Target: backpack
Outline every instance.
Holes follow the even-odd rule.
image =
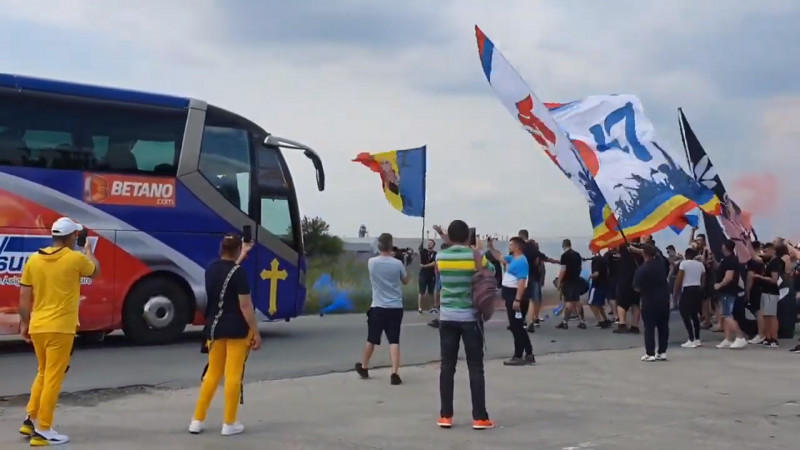
[[[471,281],[473,306],[476,311],[477,319],[484,322],[489,320],[495,311],[497,302],[501,300],[497,286],[495,275],[491,270],[484,268],[482,263],[483,255],[479,252],[475,250],[474,255],[476,267],[476,272],[473,276]]]

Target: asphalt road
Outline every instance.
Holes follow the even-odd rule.
[[[260,351],[252,353],[247,364],[246,381],[292,378],[352,370],[359,358],[366,336],[366,317],[362,314],[319,317],[304,317],[288,322],[262,324],[263,347]],[[109,335],[101,345],[80,345],[76,350],[71,363],[71,368],[61,390],[72,393],[102,389],[113,389],[137,386],[175,388],[192,386],[198,384],[206,357],[199,352],[200,333],[196,330],[187,333],[181,342],[168,346],[138,347],[129,345],[121,334]],[[551,317],[532,336],[535,354],[597,350],[624,349],[643,345],[642,336],[613,334],[608,330],[594,329],[592,320],[587,330],[578,329],[573,321],[569,330],[554,329],[556,323]],[[37,363],[30,347],[22,342],[0,342],[0,399],[28,394]],[[402,365],[415,365],[438,361],[438,331],[426,325],[429,314],[421,316],[412,311],[406,313],[401,337]],[[505,311],[498,311],[493,319],[487,323],[487,359],[507,358],[513,350],[512,337],[506,329]],[[673,312],[671,343],[685,342],[686,335],[678,315]],[[375,354],[373,366],[388,365],[388,351],[381,347]],[[718,340],[719,335],[711,337],[710,333],[705,337],[709,342]]]

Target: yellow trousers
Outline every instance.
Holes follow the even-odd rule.
[[[74,342],[74,334],[60,333],[38,333],[30,335],[38,362],[38,371],[31,388],[31,396],[26,409],[32,420],[38,420],[37,430],[45,431],[51,429],[54,413],[64,378],[71,358],[71,354]]]
[[[245,365],[249,353],[251,338],[243,339],[219,339],[209,342],[208,367],[202,382],[199,396],[193,418],[199,421],[204,421],[218,386],[224,375],[224,411],[223,424],[233,424],[236,420],[242,387]]]

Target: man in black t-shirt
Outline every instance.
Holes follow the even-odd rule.
[[[523,229],[519,231],[518,235],[525,242],[523,246],[523,253],[528,262],[529,270],[528,282],[526,295],[533,304],[533,308],[529,308],[527,332],[534,332],[534,327],[540,325],[539,313],[542,305],[542,288],[544,281],[544,275],[543,270],[545,261],[556,265],[560,262],[548,257],[540,251],[539,244],[530,239],[528,231]]]
[[[418,310],[419,314],[423,314],[423,298],[426,296],[433,298],[436,284],[435,264],[437,252],[434,250],[436,245],[434,240],[430,239],[427,243],[427,248],[420,247],[420,267],[418,279],[419,290],[418,303]],[[433,304],[430,313],[435,313],[437,305]]]
[[[717,281],[713,286],[719,297],[721,321],[723,330],[725,337],[723,341],[716,348],[729,348],[738,349],[746,346],[747,342],[733,317],[733,311],[737,297],[739,292],[740,264],[735,253],[735,242],[729,239],[723,243],[722,252],[724,256],[719,265],[716,276]]]
[[[669,337],[670,293],[663,261],[659,259],[656,247],[650,244],[646,244],[641,248],[644,261],[637,269],[634,276],[633,285],[634,289],[641,294],[642,319],[644,324],[646,354],[640,359],[646,362],[655,361],[666,361],[666,353]],[[658,335],[658,346],[656,349],[656,331]]]
[[[778,344],[777,340],[779,327],[777,313],[779,298],[779,282],[785,271],[784,263],[782,259],[776,255],[775,246],[771,243],[765,243],[763,247],[764,256],[767,260],[765,269],[763,275],[755,275],[755,278],[760,281],[761,293],[761,303],[760,316],[763,317],[763,335],[764,339],[760,344],[769,346]]]
[[[609,315],[613,320],[613,315],[617,314],[617,309],[616,305],[618,286],[618,270],[620,262],[620,254],[616,248],[609,248],[603,257],[607,268],[608,280],[608,285],[606,293],[606,298],[609,309]]]
[[[640,332],[638,325],[640,321],[640,294],[633,287],[633,283],[634,275],[638,267],[643,261],[640,256],[636,254],[630,249],[628,245],[623,245],[619,247],[619,257],[617,285],[617,310],[619,322],[617,328],[613,332],[619,334],[623,334],[627,333],[636,334]],[[631,246],[640,246],[638,237],[631,241]],[[627,317],[628,311],[630,311],[631,319],[630,323],[627,323]]]
[[[596,326],[605,329],[611,327],[611,322],[607,317],[604,308],[607,290],[608,290],[608,269],[606,263],[606,259],[598,253],[593,256],[591,263],[591,272],[590,276],[591,282],[588,299],[588,303],[598,322]]]
[[[557,282],[565,303],[563,313],[563,321],[556,327],[562,329],[568,329],[568,321],[572,314],[579,315],[581,306],[580,301],[580,297],[585,291],[585,286],[586,282],[581,277],[582,265],[583,261],[579,253],[573,250],[569,239],[564,239],[562,243],[562,248],[564,252],[561,257],[560,262],[561,267]],[[578,327],[582,329],[586,328],[585,320],[581,317]]]
[[[757,276],[764,276],[765,265],[758,254],[761,249],[761,243],[753,240],[751,258],[745,265],[746,272],[745,287],[745,307],[757,316],[757,334],[747,343],[754,344],[760,344],[765,341],[764,332],[764,321],[763,314],[761,310],[761,299],[763,282]],[[741,322],[739,327],[742,328]]]

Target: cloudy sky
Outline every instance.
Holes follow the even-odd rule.
[[[538,237],[591,235],[585,201],[492,95],[478,62],[473,26],[479,24],[543,100],[566,101],[593,94],[626,93],[639,95],[663,145],[682,157],[676,110],[681,105],[733,196],[756,213],[755,225],[764,233],[800,236],[797,224],[800,187],[795,146],[800,139],[800,4],[796,0],[654,1],[509,0],[501,2],[345,0],[304,1],[262,0],[82,1],[6,0],[0,20],[0,36],[5,44],[2,71],[192,96],[240,113],[275,134],[304,142],[321,153],[328,177],[327,190],[317,193],[311,164],[301,156],[289,157],[304,214],[326,218],[335,233],[354,235],[362,222],[374,234],[385,231],[408,236],[418,235],[422,222],[395,212],[384,199],[377,175],[349,160],[360,151],[382,151],[428,145],[428,224],[463,218],[483,232],[510,233],[526,226]],[[448,170],[459,167],[459,180],[447,180]],[[755,200],[764,191],[777,196],[769,202]]]

